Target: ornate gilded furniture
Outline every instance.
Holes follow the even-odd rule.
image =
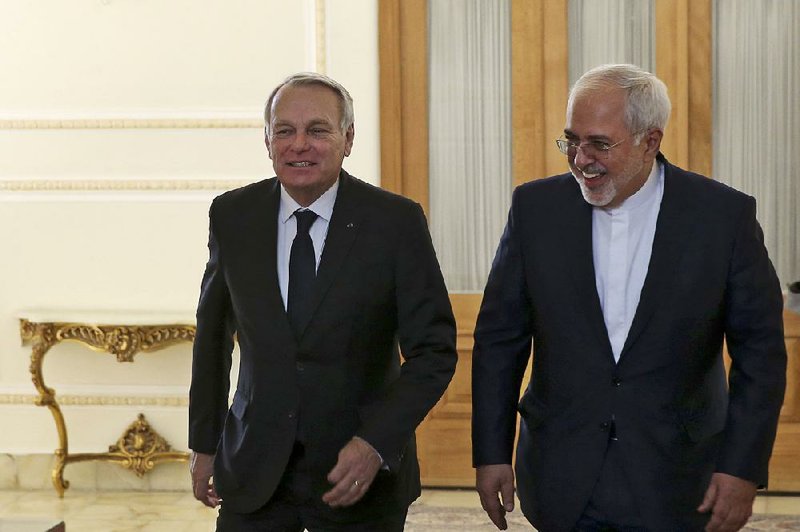
[[[52,482],[61,498],[70,483],[63,478],[64,468],[69,463],[92,460],[114,462],[142,476],[160,462],[188,460],[188,453],[172,450],[169,444],[149,424],[142,413],[105,453],[69,453],[67,430],[63,414],[56,398],[55,390],[45,384],[42,367],[44,357],[51,347],[65,340],[76,341],[98,351],[115,355],[118,362],[132,362],[136,353],[155,351],[180,342],[192,342],[195,334],[194,319],[184,314],[99,312],[25,312],[20,315],[20,331],[23,344],[30,344],[32,348],[30,370],[33,383],[39,394],[35,404],[48,407],[55,421],[60,444],[55,452],[56,462],[52,472]]]

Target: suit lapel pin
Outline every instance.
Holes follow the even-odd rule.
[[[349,229],[351,229],[355,227],[355,224],[351,222],[346,225],[346,227]]]

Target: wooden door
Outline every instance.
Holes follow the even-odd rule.
[[[769,484],[769,491],[785,491],[800,492],[800,315],[785,310],[784,317],[785,338],[788,358],[787,371],[787,385],[784,402],[779,420],[778,433],[774,448],[769,470],[770,477]]]
[[[514,185],[566,170],[565,162],[551,144],[561,133],[568,88],[567,0],[511,0],[512,80],[512,140]],[[381,186],[418,201],[428,211],[427,0],[379,0],[380,105],[381,119]],[[711,0],[656,0],[656,73],[668,86],[673,105],[672,116],[662,146],[670,161],[682,167],[710,176],[712,168]],[[417,431],[423,484],[427,486],[474,486],[474,472],[471,466],[470,422],[471,418],[471,362],[472,336],[481,294],[451,294],[458,325],[458,366],[451,386]],[[800,492],[800,316],[785,314],[787,348],[789,353],[787,392],[770,469],[770,490]]]
[[[417,431],[418,453],[423,484],[427,486],[455,486],[462,487],[474,485],[474,472],[472,468],[470,425],[471,419],[471,355],[473,344],[473,333],[481,297],[477,294],[452,294],[451,298],[457,323],[457,339],[458,361],[455,375],[445,395],[428,415]]]

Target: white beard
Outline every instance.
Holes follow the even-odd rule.
[[[618,197],[621,190],[626,188],[629,184],[642,170],[643,163],[634,160],[627,166],[623,170],[616,178],[609,179],[605,184],[597,188],[591,189],[585,184],[587,180],[581,171],[576,169],[572,170],[572,173],[579,185],[585,201],[591,205],[598,207],[604,207],[608,205]]]

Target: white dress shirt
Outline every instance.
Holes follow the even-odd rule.
[[[648,269],[664,187],[663,165],[655,161],[645,184],[634,194],[617,207],[609,209],[598,207],[593,207],[592,226],[593,257],[596,276],[596,286],[615,361],[618,361],[634,317]]]
[[[296,219],[293,215],[296,210],[303,209],[288,193],[282,184],[278,214],[277,245],[277,273],[281,294],[285,308],[287,309],[289,276],[289,263],[292,244],[297,232],[297,224]],[[316,266],[318,270],[339,186],[338,178],[335,183],[307,208],[317,214],[318,218],[314,222],[309,231],[313,244],[315,255]]]
[[[285,309],[287,308],[289,275],[289,263],[292,243],[296,235],[297,229],[296,219],[293,215],[296,210],[301,209],[311,210],[318,215],[309,231],[314,249],[316,266],[318,270],[339,187],[339,179],[314,202],[306,208],[301,207],[288,193],[282,185],[278,215],[277,248],[277,268],[279,285]],[[355,437],[368,445],[376,454],[380,460],[382,469],[388,470],[388,467],[380,454],[371,444],[362,438]]]

